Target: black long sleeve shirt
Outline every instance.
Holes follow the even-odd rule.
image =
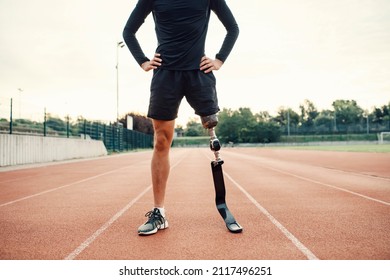
[[[139,0],[128,20],[124,29],[123,34],[124,39],[130,51],[139,65],[149,60],[145,55],[136,37],[136,33],[145,20],[145,19],[151,12],[154,18],[156,35],[158,42],[156,53],[161,54],[162,64],[161,68],[172,70],[192,70],[199,69],[201,59],[205,54],[205,43],[210,17],[211,10],[216,14],[226,29],[227,33],[220,50],[216,56],[216,58],[224,62],[229,55],[237,39],[239,32],[238,26],[232,13],[224,0]]]

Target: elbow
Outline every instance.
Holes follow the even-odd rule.
[[[122,34],[123,38],[126,43],[126,44],[134,38],[135,38],[135,34],[134,30],[126,26],[123,30]]]
[[[226,28],[228,36],[231,37],[237,38],[239,34],[240,31],[237,23],[231,25],[227,28]]]
[[[237,38],[240,32],[238,24],[236,23],[233,27],[233,32],[236,36]]]
[[[125,27],[123,30],[122,35],[123,39],[126,41],[129,36],[131,36],[131,32],[130,32],[129,28]]]

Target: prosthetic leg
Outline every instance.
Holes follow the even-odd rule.
[[[232,215],[227,206],[225,198],[226,196],[226,192],[223,175],[222,166],[224,162],[220,157],[219,151],[221,147],[220,143],[216,136],[214,127],[218,124],[218,119],[216,114],[209,116],[201,117],[202,124],[204,128],[208,129],[210,137],[210,148],[214,153],[216,159],[211,162],[211,166],[213,177],[216,196],[215,200],[217,209],[224,220],[229,231],[233,233],[237,233],[242,232],[242,228]]]

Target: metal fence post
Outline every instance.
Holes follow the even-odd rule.
[[[106,137],[106,124],[104,124],[103,127],[103,142],[105,145],[107,149],[107,143],[108,145]]]
[[[10,129],[9,133],[12,134],[13,132],[13,100],[11,97],[10,104],[10,126],[9,130]]]
[[[44,135],[45,137],[47,133],[46,128],[46,106],[44,109],[44,124],[43,122],[44,128]]]
[[[99,124],[100,123],[96,122],[96,134],[95,139],[98,140],[100,139],[99,134]]]
[[[115,150],[115,133],[116,135],[115,130],[115,125],[113,125],[111,126],[112,130],[112,146],[114,152]]]
[[[70,124],[69,121],[70,123],[69,119],[69,115],[67,115],[67,138],[69,138],[70,134]]]
[[[84,120],[83,129],[84,139],[86,139],[86,126],[87,122],[85,118]]]

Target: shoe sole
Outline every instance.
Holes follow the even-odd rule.
[[[141,231],[141,233],[139,230],[138,234],[141,235],[151,235],[157,233],[158,230],[162,230],[168,228],[168,223],[166,220],[164,225],[163,223],[160,228],[157,228],[157,227],[154,229],[150,231],[144,232]]]

